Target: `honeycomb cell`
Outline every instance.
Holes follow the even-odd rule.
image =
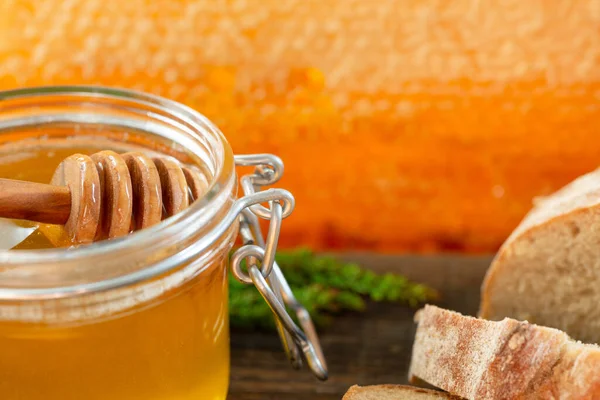
[[[248,0],[226,1],[192,0],[171,1],[121,0],[4,0],[0,6],[0,89],[45,84],[89,83],[134,88],[173,98],[203,112],[221,128],[237,153],[274,152],[286,162],[286,175],[281,183],[297,196],[297,210],[284,224],[282,246],[308,245],[318,249],[368,249],[386,251],[495,250],[530,207],[533,197],[550,193],[576,176],[597,166],[600,138],[596,128],[600,115],[597,94],[600,89],[600,1],[588,0],[544,2],[459,0],[450,2],[430,0]]]

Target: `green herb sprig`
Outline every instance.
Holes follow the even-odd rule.
[[[332,316],[343,311],[360,312],[366,310],[366,299],[376,302],[396,302],[414,307],[437,298],[439,293],[427,286],[409,281],[403,276],[395,274],[377,274],[356,264],[343,262],[333,257],[317,255],[308,250],[302,249],[288,252],[279,251],[276,259],[296,297],[308,310],[317,326],[324,326],[331,322]],[[272,328],[274,323],[271,311],[256,289],[251,285],[242,284],[230,275],[230,317],[232,326],[242,328]]]

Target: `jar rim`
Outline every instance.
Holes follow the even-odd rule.
[[[225,136],[209,119],[199,112],[181,103],[155,95],[129,89],[84,85],[71,85],[67,86],[41,86],[10,90],[0,92],[0,116],[2,112],[2,102],[25,98],[42,98],[46,96],[65,95],[99,97],[106,99],[125,100],[154,107],[184,120],[199,132],[210,135],[222,154],[215,166],[214,174],[206,194],[183,211],[162,221],[156,225],[133,233],[123,238],[103,241],[71,249],[9,250],[0,250],[0,271],[24,266],[33,273],[31,269],[49,263],[71,262],[76,263],[96,256],[121,253],[134,248],[145,248],[156,245],[158,233],[162,236],[186,231],[186,226],[196,218],[206,213],[207,209],[217,207],[228,200],[235,183],[235,165],[233,152]],[[214,224],[209,231],[194,243],[195,249],[201,251],[211,245],[219,236],[214,230],[224,228],[219,224]],[[15,298],[16,291],[36,292],[25,288],[3,287],[0,275],[0,298]],[[153,274],[140,274],[132,283],[151,278],[160,272]],[[73,287],[66,291],[72,293],[80,289]],[[168,266],[163,265],[161,272],[167,272]],[[119,280],[123,285],[126,280]]]

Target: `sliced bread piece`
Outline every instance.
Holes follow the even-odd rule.
[[[410,368],[411,381],[417,378],[446,391],[472,400],[549,399],[564,399],[583,400],[600,399],[600,347],[593,345],[585,345],[571,340],[565,333],[558,330],[509,319],[497,322],[478,319],[428,305],[414,316],[418,324]]]
[[[441,399],[454,400],[460,400],[460,398],[443,392],[402,385],[375,385],[362,387],[355,385],[350,388],[344,396],[342,400],[437,400]]]
[[[536,205],[502,246],[488,271],[482,289],[482,300],[479,316],[487,319],[500,320],[506,317],[522,320],[563,330],[575,339],[593,343],[600,343],[600,239],[600,169],[581,177],[554,194],[536,201]]]

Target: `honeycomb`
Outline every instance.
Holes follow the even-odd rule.
[[[297,211],[284,222],[281,246],[307,245],[316,249],[397,251],[494,251],[531,206],[532,198],[550,193],[579,174],[596,168],[600,154],[600,137],[598,133],[600,80],[600,2],[596,0],[517,1],[361,0],[3,0],[0,5],[0,89],[45,84],[89,83],[134,88],[176,99],[204,113],[222,129],[237,153],[270,152],[280,155],[287,165],[281,185],[291,190],[297,198]]]

